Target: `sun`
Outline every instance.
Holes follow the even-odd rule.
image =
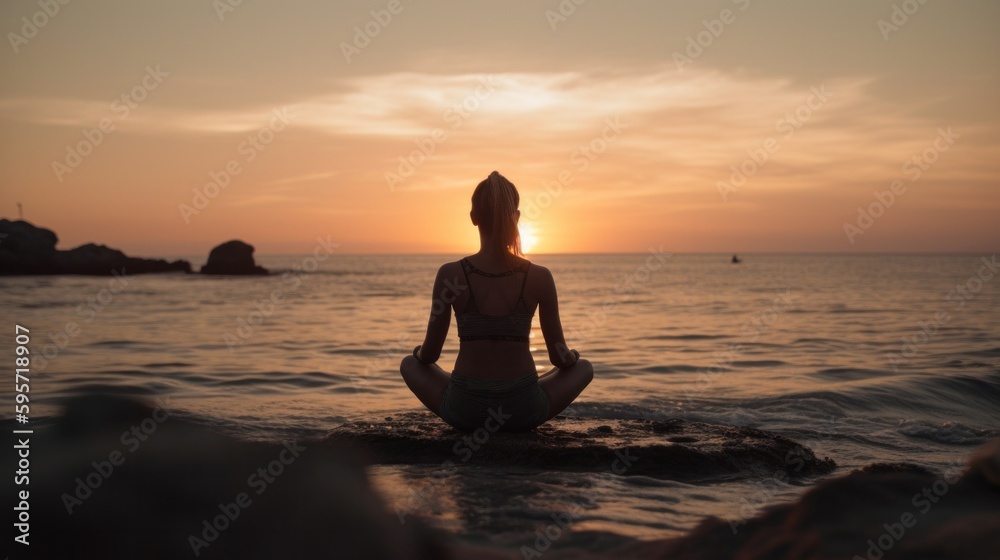
[[[519,226],[519,230],[521,242],[521,248],[523,253],[530,253],[536,245],[538,240],[535,228],[530,224],[521,223]]]

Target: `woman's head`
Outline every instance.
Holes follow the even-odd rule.
[[[511,255],[522,256],[518,223],[520,213],[518,209],[519,195],[515,186],[495,170],[489,176],[478,185],[472,196],[472,208],[471,215],[473,223],[479,227],[484,237],[494,244],[494,249],[501,250]]]

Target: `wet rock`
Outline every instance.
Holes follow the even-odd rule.
[[[351,443],[365,450],[374,464],[441,464],[447,461],[471,464],[512,465],[550,471],[599,472],[611,470],[624,476],[638,475],[689,482],[762,477],[773,477],[779,472],[790,478],[815,476],[830,473],[836,465],[830,458],[819,459],[807,448],[782,436],[750,428],[711,425],[675,419],[664,421],[633,419],[582,419],[559,416],[530,433],[489,432],[485,429],[469,434],[454,430],[431,413],[413,412],[395,415],[393,421],[347,423],[333,430],[325,440],[330,443]],[[474,451],[467,456],[456,453],[456,444]]]
[[[726,558],[785,560],[805,558],[824,560],[857,558],[873,560],[952,558],[968,560],[995,558],[1000,545],[1000,479],[991,477],[1000,461],[1000,440],[994,440],[979,450],[966,468],[957,466],[940,473],[904,468],[858,470],[846,476],[821,482],[794,502],[771,507],[749,520],[733,521],[709,518],[684,537],[629,545],[614,555],[619,560],[646,558],[668,558],[682,560],[710,560]],[[581,557],[564,551],[551,555],[553,560]]]
[[[254,247],[239,240],[231,240],[217,246],[211,250],[206,264],[202,267],[200,272],[204,274],[237,275],[249,275],[268,274],[267,270],[256,264],[253,257]]]

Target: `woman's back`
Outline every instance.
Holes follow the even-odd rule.
[[[547,270],[520,258],[513,268],[503,260],[482,255],[474,255],[450,264],[452,274],[458,271],[456,285],[460,294],[452,303],[458,326],[460,346],[454,371],[467,376],[488,379],[512,379],[536,371],[530,351],[530,332],[534,313],[539,304],[537,282],[532,282],[533,273]]]

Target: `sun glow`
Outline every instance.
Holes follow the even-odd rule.
[[[531,224],[519,224],[519,230],[521,241],[521,248],[524,253],[530,253],[536,245],[538,240],[535,228]]]

